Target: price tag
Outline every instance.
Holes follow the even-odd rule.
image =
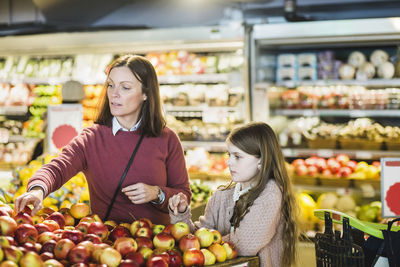
[[[229,117],[228,109],[220,107],[209,107],[203,110],[203,117],[202,115],[203,122],[208,123],[224,123],[226,122],[228,117]]]
[[[9,139],[9,132],[8,130],[4,128],[0,128],[0,143],[8,143]]]
[[[332,155],[334,155],[332,150],[326,149],[320,149],[317,151],[317,155],[320,157],[329,158],[334,156]]]

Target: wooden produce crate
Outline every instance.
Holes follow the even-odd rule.
[[[337,140],[332,138],[331,139],[319,138],[316,138],[312,139],[306,139],[308,147],[314,149],[333,149],[337,148]]]
[[[228,267],[258,267],[259,265],[259,260],[258,256],[253,256],[249,257],[240,257],[230,260],[226,261],[222,263],[215,264],[209,266]]]
[[[391,150],[396,151],[400,150],[400,140],[394,139],[395,140],[391,139],[387,139],[386,141],[385,139],[385,142],[387,150]]]
[[[342,149],[355,150],[381,150],[383,143],[382,141],[373,141],[361,139],[340,139],[339,142],[340,146]]]

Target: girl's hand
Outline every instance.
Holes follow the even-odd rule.
[[[26,192],[21,195],[17,198],[15,200],[15,212],[17,213],[23,210],[27,205],[32,204],[34,207],[32,211],[32,215],[36,214],[39,210],[43,208],[43,190],[40,188],[36,188],[36,187],[27,192]]]
[[[137,183],[128,186],[122,189],[122,192],[130,199],[132,203],[137,204],[143,204],[158,199],[159,186],[154,186],[142,183]]]
[[[178,215],[178,212],[181,213],[185,212],[189,204],[188,205],[188,201],[186,195],[181,192],[177,194],[176,194],[169,199],[169,208],[173,211],[175,215]]]

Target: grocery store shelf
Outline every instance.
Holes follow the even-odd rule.
[[[184,150],[193,149],[197,147],[201,147],[206,149],[207,151],[212,152],[226,152],[227,150],[225,142],[221,141],[183,141],[181,142],[184,149]]]
[[[40,138],[34,138],[26,137],[22,135],[10,135],[8,139],[8,142],[10,143],[21,142],[32,141],[36,141]]]
[[[282,86],[288,87],[305,86],[322,86],[345,85],[362,86],[369,87],[395,87],[400,86],[400,81],[399,77],[394,79],[381,79],[359,80],[319,80],[309,81],[311,80],[303,81],[286,81],[278,82],[277,85]]]
[[[339,155],[340,154],[347,154],[350,158],[355,159],[374,160],[378,160],[384,157],[400,157],[400,151],[394,151],[372,150],[351,150],[329,149],[319,149],[297,148],[282,148],[282,150],[284,157],[293,158],[302,157],[317,156],[327,158]]]
[[[323,116],[346,117],[354,118],[365,117],[400,117],[400,110],[350,110],[328,109],[276,109],[271,112],[276,115],[291,116],[302,116],[306,117],[317,116]]]
[[[241,113],[240,107],[215,106],[201,105],[203,106],[178,106],[164,105],[164,110],[168,113],[176,117],[187,117],[191,118],[196,117],[202,117],[204,122],[218,122],[222,123],[223,119],[227,117],[231,113]]]
[[[0,106],[0,115],[26,115],[26,114],[28,111],[28,107],[26,106]]]
[[[159,83],[162,84],[170,84],[191,83],[224,83],[228,82],[228,74],[226,73],[216,73],[214,74],[204,74],[182,75],[171,75],[159,76]]]
[[[197,180],[195,179],[202,180],[220,180],[227,181],[231,179],[231,177],[229,174],[223,173],[217,173],[199,172],[191,172],[190,171],[189,176],[191,180]]]
[[[292,175],[291,179],[294,185],[305,187],[309,186],[314,187],[315,186],[325,188],[351,188],[356,189],[367,190],[366,187],[371,187],[375,190],[380,190],[380,183],[381,183],[380,179],[360,179],[338,178],[330,178],[320,177],[302,176]]]

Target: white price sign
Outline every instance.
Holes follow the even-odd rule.
[[[47,148],[47,152],[53,154],[58,152],[66,145],[76,136],[82,131],[83,109],[81,104],[64,104],[62,105],[54,105],[48,106],[48,119],[47,138],[46,142]]]
[[[382,217],[400,217],[400,158],[381,158],[381,191],[382,213]]]

